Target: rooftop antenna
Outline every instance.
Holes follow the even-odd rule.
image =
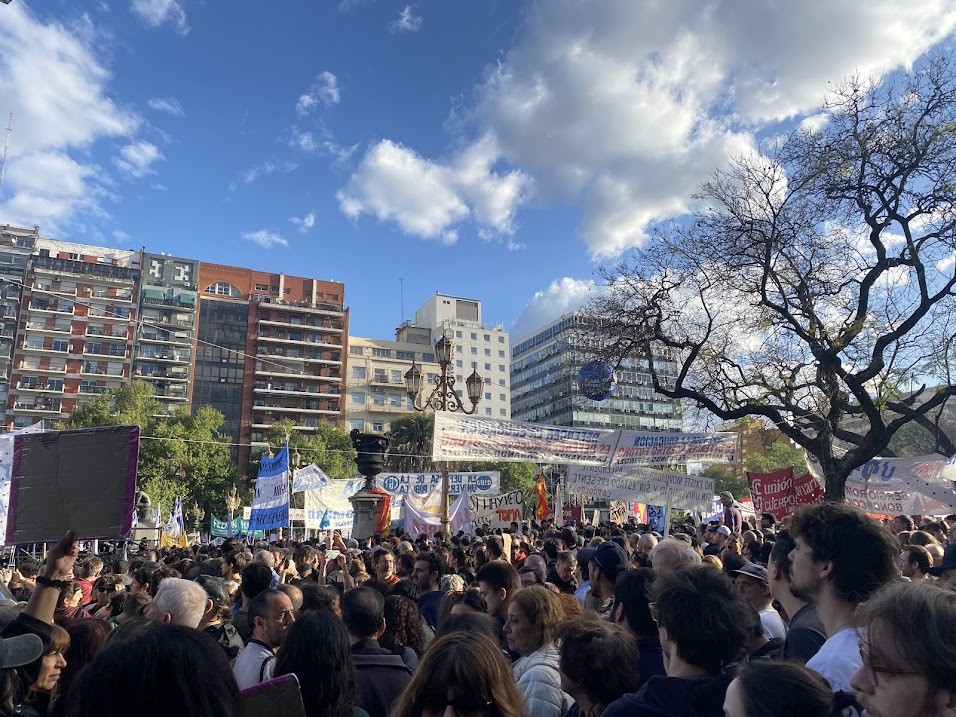
[[[14,115],[12,111],[9,115],[8,124],[6,128],[6,134],[2,158],[0,161],[0,196],[2,196],[2,188],[6,165],[9,145],[10,136],[13,130],[12,123]]]
[[[400,299],[401,323],[405,323],[404,306],[404,277],[399,277],[400,285]]]

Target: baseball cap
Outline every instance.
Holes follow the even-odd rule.
[[[956,569],[956,542],[946,547],[941,565],[938,567],[929,568],[928,573],[937,577],[941,576],[943,572]]]
[[[716,532],[726,536],[731,536],[731,531],[726,525],[722,525],[716,528]]]
[[[0,639],[0,669],[7,669],[22,666],[38,660],[44,652],[44,646],[40,637],[32,633]]]
[[[585,561],[593,561],[607,576],[613,582],[616,578],[620,570],[627,568],[629,560],[628,555],[621,546],[612,541],[605,541],[596,547],[582,549],[578,555]]]
[[[732,571],[731,572],[736,574],[743,575],[756,579],[765,584],[769,584],[768,572],[766,568],[760,565],[752,563],[744,564],[740,569]]]

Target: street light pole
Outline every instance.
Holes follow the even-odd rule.
[[[435,355],[441,371],[435,378],[435,386],[427,397],[422,398],[423,389],[422,372],[414,360],[411,367],[405,374],[408,395],[412,402],[413,407],[417,412],[432,411],[448,411],[472,414],[477,410],[485,380],[475,371],[465,380],[468,397],[471,405],[470,409],[465,406],[455,389],[456,378],[450,374],[453,353],[453,341],[444,334],[435,344]],[[450,538],[450,509],[448,463],[443,463],[441,487],[441,531],[444,538]]]

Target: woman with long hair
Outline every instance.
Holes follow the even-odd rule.
[[[725,717],[838,717],[842,712],[828,683],[818,674],[798,663],[782,661],[757,659],[750,661],[739,668],[734,679],[727,688],[723,708]]]
[[[311,612],[295,622],[288,631],[275,664],[274,678],[286,674],[295,674],[299,682],[307,717],[368,717],[367,712],[354,706],[358,694],[355,668],[352,661],[348,634],[342,621],[329,611],[322,610]]]
[[[441,717],[451,705],[456,715],[463,717],[477,715],[492,717],[527,717],[528,713],[511,672],[510,665],[496,641],[487,635],[453,632],[437,639],[429,646],[409,684],[397,701],[391,717]]]
[[[560,717],[566,713],[574,700],[562,690],[559,668],[559,654],[555,644],[558,628],[565,616],[557,596],[545,588],[536,585],[521,589],[509,602],[507,610],[507,621],[504,629],[509,649],[521,655],[513,666],[513,673],[519,689],[522,693],[529,712],[536,717]]]
[[[69,636],[69,644],[63,655],[66,663],[61,672],[58,687],[58,697],[54,703],[53,710],[54,715],[65,715],[66,700],[62,697],[67,694],[73,681],[82,669],[103,647],[112,630],[110,626],[105,620],[95,619],[75,619],[65,623],[64,628]]]
[[[425,632],[423,618],[417,606],[408,598],[390,594],[385,600],[384,616],[386,629],[378,638],[380,646],[393,652],[401,657],[410,670],[415,669],[425,648]]]

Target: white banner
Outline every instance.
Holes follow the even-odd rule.
[[[7,507],[9,503],[15,438],[17,434],[40,432],[44,430],[42,421],[29,426],[0,435],[0,546],[4,545],[7,525]]]
[[[414,538],[424,535],[430,537],[441,530],[440,515],[415,506],[417,502],[410,495],[404,506],[404,522],[405,532]],[[468,492],[460,494],[450,508],[450,523],[449,527],[453,536],[460,531],[470,534],[473,532]]]
[[[306,490],[323,488],[331,483],[332,479],[327,476],[322,469],[312,463],[295,471],[293,478],[293,492],[302,492]]]
[[[382,473],[375,477],[374,485],[396,496],[405,496],[411,494],[424,495],[441,486],[441,473]],[[487,471],[485,472],[465,472],[449,474],[449,495],[459,495],[465,489],[471,494],[497,495],[500,491],[500,471]]]
[[[739,437],[737,433],[689,433],[622,430],[609,464],[617,467],[630,466],[674,465],[691,461],[701,463],[734,463],[737,459]]]
[[[264,454],[260,457],[260,462],[258,476],[255,482],[255,489],[250,517],[250,530],[275,530],[289,525],[289,474],[288,447],[284,446],[277,455],[271,458]]]
[[[469,495],[469,503],[473,525],[478,526],[486,526],[492,530],[499,528],[504,529],[510,528],[511,521],[521,523],[523,495],[520,489],[497,496],[492,497]]]
[[[702,511],[710,508],[715,488],[715,480],[706,478],[643,468],[610,469],[598,466],[583,466],[569,465],[568,470],[568,493],[617,501],[641,502],[656,505],[665,505],[669,491],[671,495],[671,507],[676,509]]]
[[[956,511],[956,456],[948,459],[938,454],[911,458],[875,458],[852,471],[846,481],[845,502],[869,513],[883,515],[935,515],[948,514]],[[819,464],[809,456],[808,464],[815,478],[823,484]]]
[[[305,528],[316,531],[329,529],[324,521],[330,523],[333,530],[338,529],[343,531],[343,535],[350,535],[354,512],[349,498],[361,489],[366,481],[363,477],[344,481],[331,481],[323,487],[305,490]]]
[[[432,460],[476,460],[522,462],[570,463],[594,465],[606,465],[616,441],[616,431],[549,426],[538,424],[479,418],[448,412],[436,412]]]

